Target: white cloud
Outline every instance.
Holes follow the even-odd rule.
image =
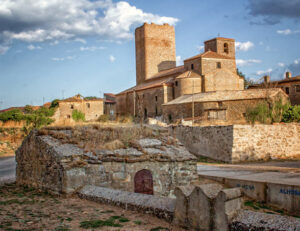
[[[296,65],[300,63],[300,58],[295,60],[294,59],[294,64],[296,64]]]
[[[248,42],[236,42],[235,44],[236,50],[241,51],[247,51],[253,47],[254,47],[254,44],[250,41],[246,41]]]
[[[58,40],[66,40],[71,39],[85,44],[87,42],[81,37],[96,36],[100,38],[117,40],[124,39],[133,39],[133,34],[132,29],[137,26],[146,22],[148,23],[153,22],[159,24],[167,23],[174,25],[178,22],[177,18],[161,16],[145,12],[139,9],[125,1],[115,2],[111,0],[66,0],[62,1],[54,0],[25,0],[3,0],[0,5],[0,16],[1,20],[0,39],[0,45],[15,40],[19,40],[27,42],[38,42]]]
[[[30,50],[35,50],[39,49],[39,50],[43,48],[39,46],[35,46],[31,44],[26,47]]]
[[[86,44],[87,43],[85,39],[79,38],[77,38],[73,41],[77,42],[81,42],[79,43]]]
[[[0,45],[0,55],[4,55],[10,48],[9,46],[4,46]]]
[[[204,46],[202,45],[198,46],[197,47],[198,51],[200,51],[200,52],[204,51]]]
[[[176,65],[178,66],[183,65],[184,62],[182,61],[184,61],[182,57],[180,56],[176,56]]]
[[[280,62],[278,64],[279,67],[284,67],[286,65],[284,63]]]
[[[109,56],[109,60],[111,63],[115,62],[116,58],[112,55]]]
[[[287,35],[300,33],[300,30],[296,30],[287,29],[283,30],[277,30],[277,32],[278,34]]]
[[[248,65],[261,63],[263,61],[256,59],[250,59],[246,60],[242,59],[237,59],[236,62],[237,65],[241,67],[244,66],[248,66]]]
[[[65,57],[55,57],[50,60],[55,61],[60,62],[58,61],[72,60],[76,58],[75,56],[69,56]]]
[[[266,70],[261,70],[256,72],[257,75],[261,75],[270,74],[273,70],[274,69],[270,68]]]
[[[106,49],[106,47],[100,46],[101,47],[92,46],[90,47],[80,47],[80,51],[93,51]]]

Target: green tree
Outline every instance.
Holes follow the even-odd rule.
[[[54,99],[51,103],[50,108],[57,108],[59,105],[59,99]]]
[[[244,89],[248,89],[248,87],[256,83],[252,80],[246,77],[244,73],[237,68],[236,70],[238,75],[243,78],[244,78]]]

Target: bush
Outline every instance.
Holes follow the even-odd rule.
[[[283,114],[283,118],[282,121],[285,122],[300,122],[300,105],[291,106],[291,104]]]
[[[102,115],[98,118],[99,123],[100,122],[105,122],[109,121],[109,115],[104,114]]]
[[[55,108],[59,106],[59,101],[60,100],[56,99],[52,101],[50,107],[51,108]]]
[[[75,109],[74,111],[73,109],[72,116],[73,120],[77,122],[81,121],[85,121],[85,114],[82,112]]]
[[[13,109],[9,111],[7,111],[0,113],[0,121],[5,122],[10,121],[8,120],[16,121],[20,121],[25,119],[25,117],[22,112],[21,110],[17,109]]]
[[[257,121],[261,122],[259,123],[264,123],[271,122],[270,119],[271,115],[269,105],[265,102],[257,105],[256,107],[248,109],[246,112],[246,117],[247,121],[252,123],[253,124]]]
[[[126,115],[128,116],[121,116],[117,118],[117,121],[121,123],[132,123],[133,121],[133,117],[130,115]]]
[[[289,103],[285,104],[282,103],[282,99],[281,98],[275,102],[269,103],[266,102],[258,104],[256,107],[248,109],[246,113],[246,119],[253,124],[257,121],[264,124],[267,123],[289,122],[300,122],[300,106],[291,106]]]

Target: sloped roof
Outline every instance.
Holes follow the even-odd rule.
[[[58,101],[61,102],[79,102],[86,101],[84,102],[93,101],[103,101],[103,99],[101,98],[88,99],[80,98],[76,96],[75,96],[62,100]]]
[[[276,95],[280,92],[284,93],[285,94],[281,89],[277,88],[273,88],[269,89],[251,89],[247,90],[225,91],[220,91],[212,92],[198,93],[194,94],[194,97],[192,94],[186,95],[184,95],[173,100],[163,105],[174,105],[178,104],[191,103],[192,101],[197,102],[206,102],[227,101],[239,100],[252,99],[262,99],[275,96]]]
[[[187,78],[200,78],[201,76],[201,75],[195,72],[190,70],[191,71],[186,71],[182,73],[178,76],[177,75],[176,79]]]
[[[222,59],[233,59],[233,58],[223,55],[217,53],[212,51],[208,51],[197,55],[184,60],[184,61],[188,61],[199,58],[207,58]]]
[[[173,68],[161,71],[154,75],[145,81],[147,81],[152,80],[157,78],[164,77],[171,75],[178,74],[178,73],[182,73],[184,70],[185,69],[183,65],[182,66],[178,66]]]

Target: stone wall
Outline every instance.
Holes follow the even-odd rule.
[[[76,110],[83,112],[85,115],[85,119],[88,121],[93,121],[97,120],[100,116],[104,114],[104,104],[103,100],[84,100],[80,101],[76,101],[72,102],[63,101],[59,102],[59,106],[56,111],[53,117],[54,118],[56,123],[61,123],[65,121],[67,122],[71,120],[72,120],[72,113],[75,109]]]
[[[149,170],[152,179],[154,195],[172,197],[176,186],[183,186],[188,185],[197,180],[196,158],[185,149],[181,144],[176,146],[168,144],[168,139],[164,142],[154,139],[143,139],[134,144],[138,149],[132,148],[128,148],[112,150],[99,149],[87,152],[77,146],[74,138],[71,144],[48,135],[40,135],[38,131],[33,131],[24,141],[20,148],[16,151],[17,171],[17,183],[21,185],[27,185],[42,189],[46,189],[55,193],[72,193],[86,185],[91,185],[116,189],[132,192],[135,192],[135,174],[141,170]],[[64,130],[54,133],[59,137],[64,137],[68,136],[72,139],[72,130]],[[90,132],[96,136],[95,132],[102,132],[94,130]],[[74,133],[79,134],[79,131],[75,130]],[[174,140],[171,136],[170,138],[174,144]],[[80,143],[85,142],[83,139]],[[118,143],[122,142],[118,139]]]
[[[186,127],[182,126],[174,127],[171,131],[188,149],[192,153],[201,156],[205,156],[217,160],[228,162],[255,161],[259,160],[280,159],[291,159],[300,158],[300,135],[300,124],[293,123],[289,124],[267,125],[243,125],[221,126],[197,127]]]

